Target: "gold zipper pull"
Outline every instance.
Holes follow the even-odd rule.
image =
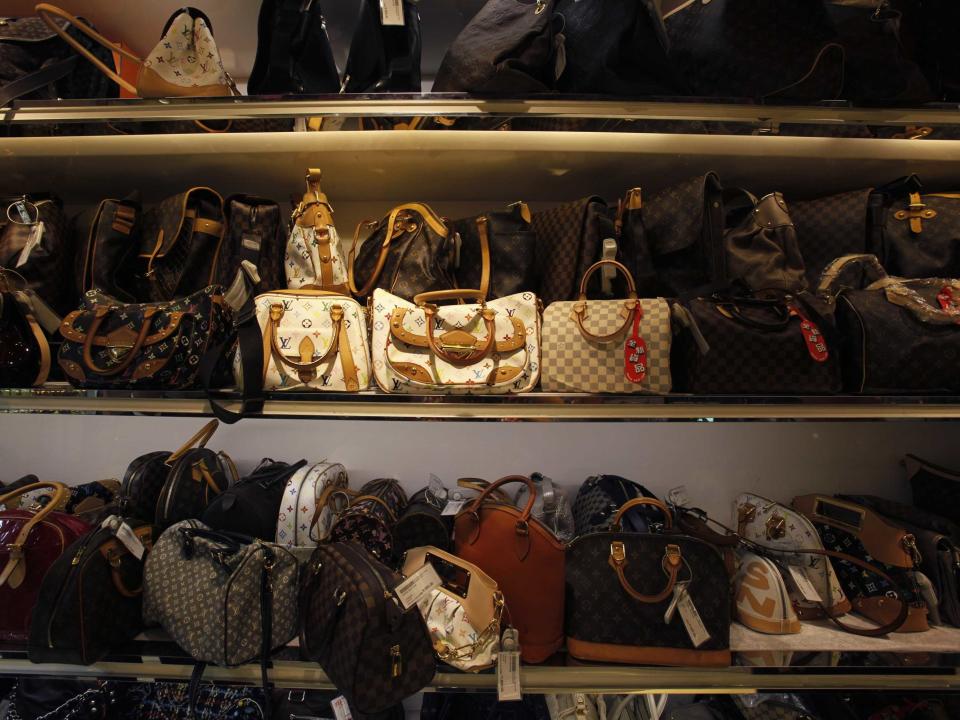
[[[402,670],[402,660],[400,646],[398,645],[391,646],[391,661],[392,677],[396,678],[400,677]]]
[[[71,561],[71,565],[74,566],[78,565],[80,561],[84,551],[82,547],[76,554]]]

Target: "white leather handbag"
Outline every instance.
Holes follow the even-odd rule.
[[[348,487],[348,476],[343,464],[323,461],[299,468],[287,481],[279,511],[276,538],[277,544],[290,548],[315,546],[329,535],[337,513],[346,507],[348,500],[345,491]]]
[[[541,389],[547,392],[642,393],[666,394],[670,392],[672,385],[670,369],[671,332],[669,304],[662,298],[638,300],[633,279],[625,266],[613,260],[602,260],[591,266],[583,276],[577,301],[556,301],[547,307],[543,317],[542,368]],[[587,289],[590,276],[605,266],[614,268],[624,276],[628,287],[628,298],[614,300],[587,300]]]
[[[738,569],[734,582],[737,621],[751,629],[766,634],[793,634],[801,632],[801,624],[793,607],[790,596],[779,568],[773,560],[748,551],[739,551],[738,556]]]
[[[307,189],[292,216],[293,223],[286,247],[284,264],[288,288],[316,288],[348,295],[347,267],[341,243],[333,219],[333,210],[320,186],[321,170],[311,167],[306,176]]]
[[[364,309],[354,300],[346,296],[321,290],[293,289],[260,294],[256,299],[256,315],[262,333],[264,370],[263,390],[267,392],[288,391],[350,392],[368,389],[370,382],[370,360]],[[242,377],[239,353],[234,368],[238,378]]]
[[[376,289],[372,297],[371,312],[374,376],[380,388],[389,393],[446,394],[483,394],[527,392],[537,385],[540,369],[540,316],[537,297],[527,291],[484,303],[480,290],[436,291],[417,295],[412,303],[381,289]],[[471,299],[475,302],[441,306],[434,305],[436,301]]]

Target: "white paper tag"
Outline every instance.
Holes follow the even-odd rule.
[[[439,501],[444,501],[447,499],[448,493],[443,483],[438,476],[431,474],[429,479],[428,490],[429,494]]]
[[[415,607],[422,598],[428,593],[442,585],[442,581],[431,563],[427,563],[395,587],[394,592],[405,610]]]
[[[441,513],[442,516],[450,516],[458,514],[467,501],[465,500],[450,500],[446,505]]]
[[[821,597],[803,569],[794,565],[788,565],[788,570],[798,590],[807,602],[822,603]]]
[[[667,502],[680,508],[689,506],[689,498],[687,497],[685,485],[681,485],[669,490],[667,494]]]
[[[689,594],[685,585],[681,588],[677,602],[677,607],[686,630],[694,647],[697,648],[709,639],[710,635],[705,627],[699,614]]]
[[[341,695],[331,701],[331,707],[335,716],[335,720],[352,720],[352,715],[345,697]]]
[[[402,0],[380,0],[380,12],[382,25],[389,26],[404,26],[404,14]]]
[[[126,548],[133,556],[142,561],[145,552],[145,548],[142,542],[129,525],[124,522],[117,516],[110,516],[102,522],[101,527],[108,528],[113,532],[115,536]]]
[[[498,654],[497,671],[497,688],[499,701],[516,701],[522,699],[522,692],[520,676],[520,651],[503,651]]]
[[[32,225],[29,237],[22,250],[15,265],[18,268],[26,264],[33,249],[38,246],[42,238],[44,231],[44,224],[42,221]]]

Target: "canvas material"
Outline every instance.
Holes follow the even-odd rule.
[[[640,300],[643,314],[640,324],[640,334],[647,344],[647,374],[643,384],[629,382],[624,373],[624,343],[632,331],[632,325],[618,341],[601,345],[591,342],[584,338],[572,316],[576,302],[563,301],[550,304],[543,315],[541,389],[548,392],[641,393],[665,394],[671,391],[672,383],[670,369],[671,330],[669,305],[663,298]],[[583,327],[595,335],[606,335],[616,330],[625,321],[620,313],[624,300],[588,301]]]
[[[288,288],[301,288],[305,286],[319,286],[323,284],[318,273],[321,263],[319,255],[319,244],[314,227],[304,227],[294,224],[286,245],[284,264]],[[347,268],[341,242],[334,225],[330,224],[325,227],[329,233],[330,261],[332,272],[332,285],[337,286],[346,286],[348,281]]]
[[[786,550],[809,549],[823,549],[823,544],[816,529],[808,519],[791,508],[763,497],[744,492],[736,498],[734,506],[734,522],[736,527],[739,507],[749,504],[757,508],[753,521],[743,525],[739,533],[747,539],[768,547],[774,547]],[[835,607],[845,602],[845,596],[833,567],[828,558],[824,556],[793,554],[785,553],[776,557],[782,564],[800,567],[828,608]],[[777,513],[786,520],[786,534],[781,538],[768,538],[766,530],[768,518]],[[820,607],[813,603],[805,602],[802,596],[790,590],[797,607]],[[784,576],[788,586],[793,584]]]
[[[444,588],[436,588],[423,596],[418,603],[418,608],[426,624],[434,649],[444,662],[462,671],[479,671],[490,667],[495,664],[499,647],[499,632],[489,633],[481,646],[468,656],[460,658],[445,657],[445,653],[454,653],[460,648],[474,646],[485,628],[475,628],[467,617],[464,607],[454,594]]]
[[[453,365],[435,356],[430,349],[411,346],[395,340],[391,334],[390,321],[395,307],[408,310],[404,320],[405,329],[422,336],[425,332],[426,319],[424,311],[412,303],[378,288],[372,296],[372,344],[374,375],[380,388],[389,393],[446,394],[487,394],[528,392],[536,386],[540,373],[540,316],[536,295],[527,291],[488,302],[486,306],[496,312],[495,321],[496,337],[501,340],[513,335],[512,316],[522,321],[527,338],[525,346],[499,357],[495,351],[475,364],[465,366]],[[487,337],[478,304],[439,306],[436,319],[441,325],[436,335],[455,329],[462,329],[480,338]],[[398,362],[413,363],[425,369],[434,380],[429,384],[412,381],[395,370],[393,364]],[[491,385],[484,384],[494,367],[521,367],[522,373],[510,381]]]
[[[311,528],[316,510],[316,500],[325,487],[348,488],[347,472],[342,464],[322,461],[302,468],[292,475],[286,484],[278,516],[276,542],[286,548],[313,546],[327,538],[333,525],[334,513],[329,503],[321,510],[319,519],[311,537]]]
[[[739,551],[737,556],[738,570],[734,582],[737,620],[746,626],[756,631],[774,634],[787,634],[790,626],[796,626],[798,619],[793,607],[780,570],[772,560],[748,551]]]
[[[210,29],[202,18],[193,19],[188,12],[182,12],[175,17],[166,33],[144,60],[144,67],[153,70],[166,82],[183,87],[200,87],[217,85],[230,86],[231,82],[223,66],[219,52]]]
[[[256,314],[262,332],[267,327],[272,303],[284,304],[285,310],[277,332],[283,350],[294,356],[303,337],[309,337],[315,346],[315,354],[322,354],[329,348],[334,327],[329,313],[333,305],[341,305],[343,312],[360,390],[368,389],[371,380],[369,348],[367,338],[365,314],[361,305],[349,297],[328,295],[314,297],[289,295],[281,293],[265,293],[256,298]],[[307,383],[302,383],[295,370],[284,365],[278,366],[272,353],[268,361],[263,387],[265,391],[298,391],[347,392],[339,353],[316,368],[316,377]],[[239,352],[234,359],[234,372],[239,385],[242,374]]]

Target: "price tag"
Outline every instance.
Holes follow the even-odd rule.
[[[27,209],[27,203],[23,200],[14,203],[14,208],[19,217],[20,221],[25,224],[31,224],[33,221]]]
[[[446,505],[441,513],[442,516],[452,516],[458,514],[467,501],[468,500],[450,500]]]
[[[517,631],[513,628],[508,628],[504,632],[501,642],[501,650],[498,654],[497,667],[497,688],[499,701],[516,701],[522,699],[522,692],[520,674],[520,655]]]
[[[448,492],[443,483],[436,475],[432,474],[430,476],[428,487],[428,492],[432,497],[441,502],[447,500]]]
[[[395,587],[395,593],[405,611],[416,606],[424,596],[436,588],[442,586],[442,581],[431,563],[427,563]]]
[[[402,0],[380,0],[380,12],[382,25],[387,26],[404,26],[404,14]]]
[[[44,231],[44,223],[41,221],[31,226],[31,230],[27,240],[23,248],[14,267],[18,268],[26,264],[33,249],[38,246],[42,238]]]
[[[345,697],[341,695],[331,701],[331,707],[334,713],[335,720],[352,720],[352,715]]]
[[[142,561],[144,555],[146,550],[142,542],[129,525],[121,520],[118,516],[111,516],[104,520],[101,526],[112,530],[115,536],[126,548],[133,556]]]
[[[806,574],[805,569],[794,565],[788,565],[788,571],[799,592],[809,602],[822,603],[822,599],[814,586]]]
[[[667,499],[668,503],[683,508],[689,506],[689,499],[686,493],[686,488],[684,484],[668,490]]]
[[[671,601],[664,616],[665,623],[669,624],[678,610],[693,647],[698,647],[711,637],[706,629],[698,612],[688,592],[688,583],[684,582],[675,584]]]

